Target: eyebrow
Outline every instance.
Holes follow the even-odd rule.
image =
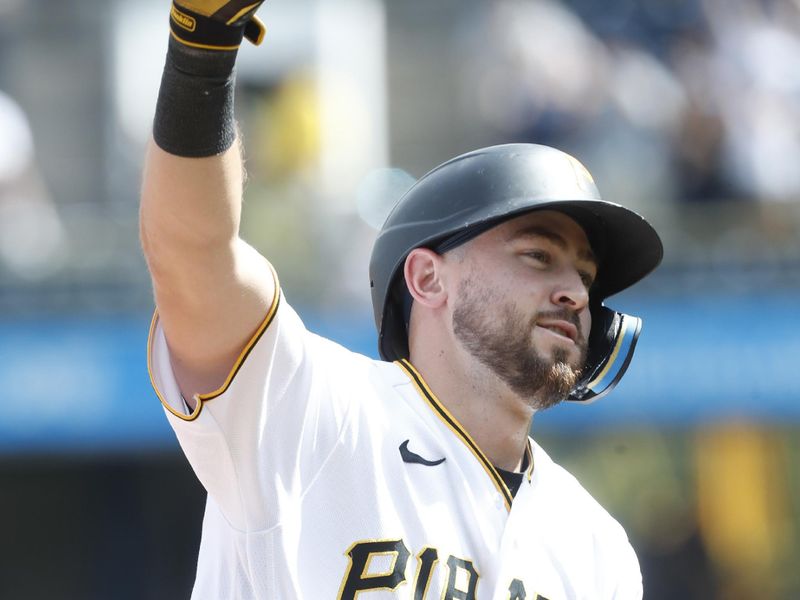
[[[558,233],[544,226],[538,225],[530,225],[515,231],[508,237],[508,242],[519,238],[538,237],[542,237],[547,239],[565,251],[569,247],[565,238]],[[578,256],[581,260],[593,263],[597,267],[598,261],[594,253],[589,249],[583,249],[578,251]]]

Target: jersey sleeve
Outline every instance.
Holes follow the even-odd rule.
[[[167,342],[156,312],[151,328],[148,353],[148,366],[152,383],[182,448],[198,477],[231,527],[243,532],[263,530],[276,524],[276,508],[281,497],[301,495],[319,471],[342,432],[349,408],[347,397],[331,373],[343,371],[358,356],[307,331],[299,317],[278,291],[265,319],[243,351],[223,385],[216,391],[198,396],[195,410],[189,414],[172,370]]]
[[[613,517],[593,498],[589,497],[591,506],[588,512],[595,512],[592,520],[595,524],[594,543],[598,568],[599,596],[611,600],[642,600],[643,594],[642,577],[637,556],[622,525]]]
[[[621,526],[619,527],[620,543],[620,547],[616,566],[618,570],[618,574],[615,588],[612,596],[613,600],[642,600],[643,596],[643,589],[642,578],[639,563],[635,552]]]
[[[597,597],[612,600],[642,600],[643,594],[642,578],[637,556],[622,525],[613,517],[593,498],[584,491],[586,498],[584,505],[587,516],[592,515],[585,527],[593,529],[593,544],[595,555],[597,586]]]
[[[643,594],[642,578],[637,557],[623,527],[581,484],[574,476],[552,460],[542,448],[531,439],[535,467],[533,473],[534,483],[542,493],[535,508],[530,509],[548,515],[541,523],[548,539],[553,539],[566,571],[574,574],[574,584],[580,584],[581,593],[579,597],[613,600],[642,600]]]

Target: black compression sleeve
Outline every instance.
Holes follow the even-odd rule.
[[[170,38],[155,114],[153,135],[156,144],[167,152],[184,157],[200,157],[217,155],[228,149],[237,137],[233,111],[234,89],[234,66],[237,52],[207,50],[188,47]]]

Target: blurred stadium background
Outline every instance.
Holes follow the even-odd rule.
[[[270,0],[261,12],[269,31],[262,48],[243,48],[239,67],[238,114],[249,154],[244,235],[276,263],[287,295],[311,328],[375,356],[366,270],[374,223],[411,180],[448,157],[482,145],[515,141],[550,143],[573,153],[591,169],[605,198],[627,204],[647,216],[665,238],[666,256],[662,269],[633,291],[611,299],[608,304],[644,316],[645,330],[628,376],[608,399],[594,406],[562,406],[536,417],[533,435],[622,521],[640,555],[647,599],[800,599],[800,393],[797,382],[800,336],[800,6],[798,0],[408,0]],[[0,382],[0,598],[160,599],[189,597],[200,530],[204,493],[185,463],[148,382],[144,350],[153,299],[137,239],[137,197],[144,144],[148,136],[167,36],[167,0],[0,0]]]

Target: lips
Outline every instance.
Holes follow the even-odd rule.
[[[555,334],[568,339],[574,343],[576,343],[578,339],[578,330],[575,325],[563,320],[543,320],[536,323],[538,327],[545,329],[554,333]]]

